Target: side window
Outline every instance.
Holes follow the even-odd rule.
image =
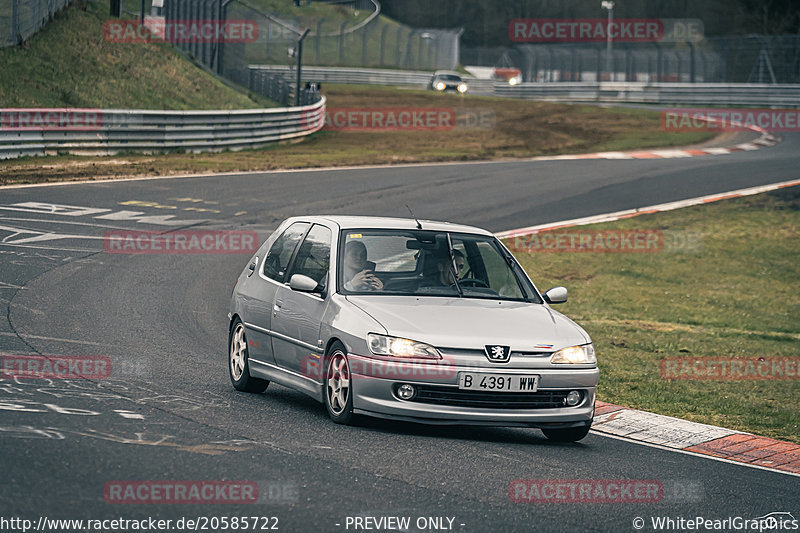
[[[283,282],[288,265],[292,255],[297,245],[310,224],[303,222],[298,222],[293,224],[283,232],[273,244],[265,258],[263,265],[263,271],[264,275],[276,281]]]
[[[309,277],[324,287],[330,263],[330,255],[332,236],[332,232],[326,227],[317,224],[313,226],[300,246],[289,276],[296,274],[301,274]]]

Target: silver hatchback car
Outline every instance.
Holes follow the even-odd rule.
[[[558,286],[541,295],[509,251],[490,232],[474,227],[422,220],[347,216],[308,216],[287,219],[263,244],[240,275],[232,292],[229,317],[229,376],[236,390],[262,393],[271,381],[301,391],[324,403],[332,420],[346,425],[358,414],[423,423],[537,427],[551,440],[576,441],[587,435],[592,421],[599,373],[591,339],[582,328],[549,306],[566,301],[567,289]]]

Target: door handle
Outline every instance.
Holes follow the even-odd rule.
[[[278,312],[280,312],[281,308],[281,306],[280,302],[276,302],[273,306],[273,317],[277,316]]]

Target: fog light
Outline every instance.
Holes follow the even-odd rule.
[[[411,400],[415,396],[416,392],[415,388],[409,384],[404,384],[397,388],[397,393],[399,398],[405,400]]]
[[[580,402],[581,398],[581,393],[578,391],[570,391],[567,395],[565,399],[566,405],[571,407],[576,405]]]

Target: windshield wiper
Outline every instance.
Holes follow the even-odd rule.
[[[446,233],[448,245],[448,249],[450,261],[450,268],[453,275],[454,283],[459,293],[459,297],[463,298],[463,291],[458,281],[458,270],[456,266],[455,257],[451,240],[449,233]]]

